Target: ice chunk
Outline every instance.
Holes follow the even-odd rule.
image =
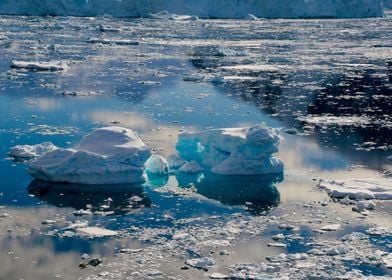
[[[79,144],[72,149],[57,149],[47,153],[29,164],[28,169],[29,173],[35,178],[40,180],[52,182],[65,182],[79,184],[115,184],[138,183],[144,182],[146,178],[144,164],[151,154],[149,150],[136,133],[131,130],[121,127],[113,126],[96,129],[90,134],[82,138]]]
[[[196,161],[192,161],[190,162],[186,162],[179,170],[180,172],[187,173],[197,173],[203,171],[203,169]]]
[[[207,257],[203,257],[203,258],[190,259],[185,261],[185,264],[198,269],[209,269],[215,265],[216,264],[215,260],[212,259]]]
[[[167,157],[167,161],[170,169],[175,169],[179,168],[186,163],[185,161],[176,154],[174,154]]]
[[[96,237],[105,237],[116,236],[118,233],[115,231],[110,230],[102,228],[96,227],[84,227],[82,228],[78,228],[77,230],[81,233],[89,236]]]
[[[146,162],[145,164],[146,170],[149,173],[156,175],[167,175],[169,172],[169,166],[167,161],[166,160],[166,159],[159,155],[152,155]]]
[[[104,44],[123,45],[139,45],[139,43],[140,42],[126,39],[107,39],[95,38],[91,38],[87,40],[88,43],[97,44]]]
[[[42,142],[44,143],[33,145],[19,145],[12,147],[10,151],[9,150],[9,155],[15,159],[19,160],[30,159],[34,158],[39,157],[46,153],[54,150],[58,148],[55,145],[50,142]]]
[[[366,199],[366,200],[370,199],[391,200],[392,198],[392,180],[388,179],[372,179],[360,179],[334,180],[330,181],[322,180],[318,183],[318,187],[324,189],[328,192],[331,197],[337,198],[341,198],[348,197],[352,199],[360,201]]]
[[[68,66],[65,62],[61,61],[43,62],[37,62],[19,61],[13,60],[11,63],[11,67],[14,68],[21,69],[19,68],[25,69],[41,71],[60,71],[64,70],[68,68]]]
[[[200,165],[209,167],[213,173],[225,175],[255,175],[283,173],[283,163],[278,159],[271,155],[278,151],[278,146],[281,140],[280,133],[277,129],[267,127],[264,123],[253,127],[216,129],[193,133],[184,133],[180,134],[176,147],[180,157],[188,161],[197,161]]]

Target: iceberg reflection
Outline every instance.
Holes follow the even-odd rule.
[[[246,208],[250,213],[258,215],[263,213],[278,205],[280,201],[280,194],[276,186],[277,183],[282,182],[284,177],[283,173],[266,175],[248,176],[236,176],[238,175],[229,176],[219,175],[211,173],[204,173],[203,176],[191,174],[178,173],[176,177],[180,186],[195,187],[198,193],[210,199],[216,200],[225,205],[232,206],[246,206]]]
[[[79,210],[86,210],[96,214],[111,215],[122,215],[135,212],[144,207],[151,207],[151,201],[144,190],[143,185],[129,184],[107,185],[87,185],[71,184],[53,183],[37,180],[33,180],[28,187],[29,194],[34,196],[49,204],[59,207],[70,207]]]

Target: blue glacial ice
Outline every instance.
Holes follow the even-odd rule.
[[[146,161],[145,165],[147,172],[148,173],[152,175],[157,175],[159,176],[166,175],[168,174],[170,169],[169,166],[169,165],[166,159],[159,155],[154,154]]]
[[[176,20],[193,19],[197,16],[203,18],[248,18],[248,14],[252,14],[256,17],[271,18],[350,18],[379,17],[383,16],[383,0],[269,0],[261,0],[257,1],[253,0],[197,0],[83,0],[2,0],[0,4],[0,14],[47,15],[70,16],[86,16],[109,15],[117,17],[147,17],[152,14],[157,14],[162,11],[167,10],[166,18]],[[189,17],[179,16],[175,14],[184,15],[192,15],[195,17]],[[384,0],[386,5],[390,4],[389,0]]]
[[[195,161],[201,166],[211,170],[214,174],[229,175],[258,175],[279,173],[283,173],[283,162],[271,155],[278,152],[278,148],[281,138],[279,130],[267,127],[265,124],[255,126],[244,128],[236,128],[214,129],[198,132],[186,132],[180,134],[176,147],[178,153],[180,157],[189,162]]]
[[[114,184],[141,183],[146,181],[146,177],[144,164],[151,155],[150,149],[145,145],[136,133],[131,130],[125,128],[113,126],[96,129],[91,133],[82,138],[79,144],[72,148],[65,149],[61,148],[48,152],[30,163],[28,167],[28,171],[34,178],[45,181],[54,182],[63,182],[79,184]]]

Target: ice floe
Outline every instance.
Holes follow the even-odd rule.
[[[179,139],[176,146],[177,151],[180,157],[190,162],[194,161],[198,162],[201,166],[209,167],[213,173],[225,175],[257,175],[283,172],[283,163],[278,159],[271,155],[277,151],[281,138],[279,130],[268,127],[264,124],[256,126],[243,128],[236,128],[214,129],[198,132],[187,132],[179,134]]]
[[[11,68],[24,69],[40,71],[60,71],[64,70],[68,68],[68,66],[65,62],[61,61],[43,62],[22,61],[13,60],[12,62],[11,60]]]
[[[54,150],[58,148],[52,143],[50,142],[42,142],[44,143],[33,145],[19,145],[15,146],[10,149],[9,154],[12,157],[17,160],[23,160],[35,158],[42,156],[44,154]]]
[[[136,133],[128,129],[120,127],[112,126],[97,129],[83,138],[78,145],[72,148],[64,149],[60,148],[47,153],[29,164],[28,169],[29,173],[35,178],[45,181],[56,182],[65,182],[79,184],[115,184],[140,183],[146,180],[144,164],[150,156],[150,151]]]
[[[392,180],[386,179],[375,179],[369,178],[367,179],[358,179],[336,180],[329,181],[327,180],[322,180],[318,183],[318,187],[326,190],[331,197],[337,198],[341,198],[348,197],[355,200],[373,199],[386,200],[392,200]]]

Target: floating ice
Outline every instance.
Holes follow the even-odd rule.
[[[216,264],[215,260],[212,259],[207,257],[203,257],[203,258],[190,259],[185,261],[185,264],[198,269],[209,269],[215,265]]]
[[[174,14],[189,14],[196,15],[203,18],[237,18],[244,19],[250,12],[257,17],[274,18],[344,18],[367,17],[379,17],[383,16],[383,11],[382,0],[325,0],[321,1],[315,0],[265,0],[261,1],[247,0],[237,1],[239,0],[200,0],[196,1],[182,0],[151,1],[145,0],[87,0],[20,0],[16,2],[13,0],[2,0],[0,6],[0,14],[42,15],[73,16],[95,16],[108,14],[117,17],[146,17],[148,16],[160,19],[165,16],[168,18],[179,20],[192,19],[192,17],[186,16],[178,16]],[[385,4],[390,8],[390,0],[384,0]],[[168,10],[162,13],[158,11]]]
[[[105,237],[116,236],[118,233],[115,231],[109,230],[104,228],[94,227],[81,227],[83,228],[78,228],[77,231],[83,234],[94,237]]]
[[[215,129],[192,133],[183,133],[179,135],[179,139],[176,146],[179,156],[188,161],[196,161],[202,166],[210,167],[213,173],[225,175],[257,175],[279,173],[283,173],[283,163],[278,159],[271,155],[278,151],[278,147],[281,138],[278,130],[268,127],[264,124],[252,127],[244,128],[235,128]]]
[[[52,182],[65,182],[79,184],[115,184],[140,183],[146,180],[144,164],[151,154],[150,151],[137,134],[130,130],[125,128],[115,126],[96,129],[90,134],[84,137],[77,146],[71,149],[57,149],[47,153],[29,164],[28,169],[29,173],[35,178],[40,180]]]
[[[196,20],[200,19],[196,16],[188,15],[179,15],[172,13],[167,12],[169,11],[164,10],[163,11],[156,13],[150,13],[149,12],[148,17],[152,19],[172,20],[185,21],[192,20]]]
[[[19,61],[13,60],[11,63],[11,67],[14,68],[21,69],[25,69],[41,71],[60,71],[64,70],[68,68],[68,66],[65,62],[61,61],[43,62],[37,62]]]
[[[346,180],[336,180],[330,181],[324,180],[320,180],[318,187],[324,189],[328,192],[331,197],[337,198],[341,198],[348,197],[355,200],[371,199],[390,200],[392,199],[392,180],[386,179],[350,179]]]
[[[39,157],[46,153],[54,150],[58,148],[55,145],[50,142],[42,142],[44,143],[33,145],[19,145],[12,147],[10,151],[9,150],[9,155],[15,159],[19,160],[30,159],[34,158]]]
[[[139,45],[139,43],[140,42],[126,39],[107,39],[95,38],[91,38],[87,40],[87,43],[98,44],[104,44],[123,45]]]
[[[146,162],[145,164],[146,170],[149,173],[156,175],[167,175],[169,172],[169,166],[167,161],[166,160],[166,159],[159,155],[152,155]]]

